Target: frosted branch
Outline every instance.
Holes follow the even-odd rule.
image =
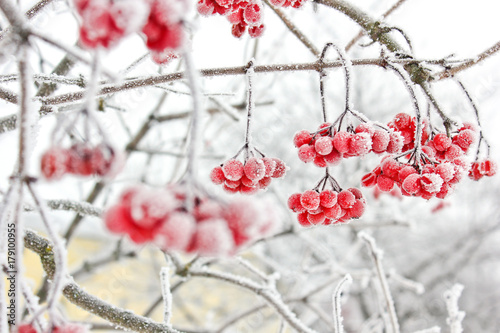
[[[169,272],[169,267],[162,267],[160,274],[160,279],[164,309],[164,323],[169,326],[171,326],[172,306],[172,294],[170,289]]]
[[[444,294],[444,296],[448,313],[447,323],[450,328],[450,333],[462,333],[463,331],[462,322],[465,316],[465,312],[459,310],[458,301],[462,293],[464,286],[460,284],[455,284],[451,289],[447,290]]]
[[[370,253],[374,262],[381,287],[384,297],[388,314],[389,315],[393,333],[400,333],[399,325],[395,309],[394,302],[392,298],[384,269],[382,265],[382,261],[383,253],[376,245],[374,238],[363,231],[358,233],[358,237],[365,241],[368,246],[370,250]]]
[[[45,202],[48,207],[53,210],[73,211],[77,213],[82,216],[91,216],[100,217],[104,211],[102,209],[92,205],[87,202],[82,202],[69,200],[65,200],[61,199],[62,200],[48,200]],[[31,211],[35,210],[35,207],[27,206],[25,204],[24,211]]]
[[[179,331],[164,324],[157,323],[150,319],[135,314],[129,310],[122,309],[108,303],[86,292],[77,283],[71,282],[66,284],[63,290],[63,296],[75,305],[120,327],[142,333],[180,333]],[[56,268],[54,257],[53,246],[49,241],[42,237],[31,231],[27,230],[25,234],[24,241],[25,247],[38,254],[41,260],[43,268],[49,279],[53,278]]]
[[[341,301],[342,293],[344,285],[352,283],[352,278],[348,273],[339,283],[336,288],[333,294],[332,298],[333,310],[333,314],[335,329],[335,333],[343,333],[344,329],[342,323],[343,319],[341,311]]]
[[[427,329],[421,330],[414,332],[415,333],[439,333],[441,332],[441,328],[437,326],[432,327]]]

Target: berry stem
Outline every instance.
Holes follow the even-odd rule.
[[[322,108],[323,118],[323,122],[327,123],[327,117],[326,106],[324,88],[324,83],[326,76],[326,74],[324,70],[321,70],[320,72],[319,70],[320,88],[320,95]]]
[[[245,138],[245,144],[246,148],[245,163],[249,156],[248,150],[252,150],[252,144],[251,129],[253,112],[254,104],[253,85],[254,63],[251,59],[247,65],[246,75],[247,79],[247,124]]]
[[[411,97],[411,101],[416,115],[415,145],[413,152],[408,162],[411,163],[412,159],[415,166],[418,166],[421,159],[422,152],[421,149],[421,141],[423,128],[422,127],[422,119],[421,114],[416,95],[411,82],[412,82],[409,76],[406,71],[403,71],[396,67],[388,63],[387,67],[393,70],[399,75],[408,91]]]
[[[479,136],[478,143],[475,160],[476,161],[478,160],[481,146],[481,143],[484,142],[487,148],[487,155],[489,158],[490,150],[490,146],[485,137],[482,128],[479,115],[479,110],[475,101],[472,97],[468,90],[462,82],[461,80],[460,80],[456,77],[454,77],[455,82],[457,82],[457,83],[466,96],[472,108],[473,108],[476,119],[479,129]]]
[[[324,58],[329,47],[333,47],[337,52],[345,72],[345,83],[346,87],[345,102],[345,110],[351,110],[350,100],[351,102],[351,91],[350,86],[351,74],[352,63],[347,57],[344,51],[339,47],[332,42],[326,44],[318,61],[318,63],[323,64],[324,62]]]

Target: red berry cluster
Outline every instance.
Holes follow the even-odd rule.
[[[46,179],[53,180],[60,179],[65,173],[83,176],[97,175],[100,176],[113,176],[120,171],[123,165],[121,156],[114,151],[111,147],[102,144],[94,147],[84,143],[73,144],[70,148],[53,147],[49,149],[42,155],[41,162],[41,170],[42,174]]]
[[[184,37],[181,20],[186,8],[178,8],[170,2],[159,0],[124,0],[120,1],[106,0],[75,0],[75,7],[81,18],[80,39],[83,46],[93,49],[100,47],[109,48],[115,45],[124,37],[129,34],[142,31],[146,37],[146,46],[151,52],[155,62],[164,63],[175,57],[175,51],[182,45]]]
[[[210,174],[210,178],[213,183],[217,185],[222,185],[225,190],[230,193],[234,193],[251,194],[255,193],[260,189],[266,189],[271,182],[272,178],[281,178],[285,175],[287,168],[284,162],[277,158],[262,157],[264,158],[250,157],[244,164],[240,161],[236,159],[231,159],[225,162],[220,166],[213,168]]]
[[[104,217],[106,225],[110,231],[120,234],[126,234],[136,243],[154,242],[159,248],[213,256],[224,256],[232,254],[245,245],[272,232],[277,225],[277,220],[268,207],[259,202],[240,199],[227,204],[222,203],[199,193],[191,193],[184,187],[177,185],[172,185],[164,189],[152,189],[144,187],[133,187],[122,194],[118,203],[107,210]]]
[[[79,324],[73,323],[67,323],[62,325],[53,327],[51,331],[53,333],[84,333],[88,332],[88,331],[87,327]],[[22,324],[17,328],[17,333],[39,333],[39,331],[31,324]]]
[[[256,38],[261,36],[264,30],[262,19],[263,8],[261,0],[199,0],[197,6],[198,12],[202,15],[206,16],[219,14],[225,16],[232,25],[232,33],[236,38],[240,38],[248,27],[248,32],[251,37]]]
[[[487,176],[490,177],[495,175],[497,171],[498,167],[496,163],[490,159],[484,159],[486,160],[473,162],[469,171],[469,178],[473,179],[473,180],[477,181],[483,177],[483,176]]]
[[[338,192],[331,190],[324,190],[320,192],[316,190],[308,190],[303,193],[296,193],[291,195],[288,200],[288,207],[294,212],[298,213],[297,218],[299,223],[305,227],[316,225],[327,225],[341,223],[361,217],[364,212],[366,203],[360,190],[356,188],[352,188]]]
[[[330,123],[324,123],[319,126],[317,131],[313,133],[303,130],[296,133],[293,140],[295,145],[298,149],[298,153],[299,159],[306,163],[312,162],[319,167],[325,167],[329,165],[336,165],[344,158],[362,156],[370,152],[374,152],[380,154],[385,152],[392,153],[397,153],[401,151],[403,144],[403,139],[398,132],[389,131],[383,128],[375,126],[369,123],[362,123],[353,130],[339,131],[334,130]]]
[[[452,161],[446,161],[434,164],[426,164],[421,168],[414,165],[399,162],[388,155],[373,171],[363,176],[361,182],[363,186],[368,187],[377,186],[380,191],[385,192],[390,192],[395,185],[401,190],[402,195],[409,196],[418,196],[427,199],[434,197],[443,199],[452,192],[455,186],[462,178],[466,171],[468,166],[464,159],[460,158],[456,158]]]
[[[403,139],[403,143],[402,152],[407,151],[413,149],[415,145],[416,117],[413,117],[408,114],[404,113],[399,113],[395,115],[392,121],[388,123],[388,127],[399,133]],[[424,144],[428,139],[430,135],[429,127],[426,119],[423,120],[422,129],[421,144]]]

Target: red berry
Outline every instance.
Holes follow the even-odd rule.
[[[331,152],[328,155],[324,156],[324,159],[327,164],[332,165],[336,165],[341,161],[342,157],[342,156],[334,147]]]
[[[411,174],[406,177],[402,183],[402,186],[401,186],[403,190],[410,194],[415,194],[420,191],[421,188],[420,181],[421,176],[417,173],[413,174]]]
[[[398,174],[401,169],[402,169],[403,165],[402,165],[394,159],[392,158],[388,158],[381,164],[382,172],[385,176],[390,178],[394,180],[398,180]]]
[[[443,180],[438,174],[434,173],[423,173],[421,177],[420,183],[423,190],[429,193],[436,193],[440,191],[443,183]]]
[[[263,24],[259,24],[261,25],[250,26],[248,30],[249,36],[253,38],[256,38],[261,37],[264,31],[264,26]]]
[[[333,142],[331,138],[329,137],[321,137],[316,140],[314,144],[317,154],[322,155],[326,155],[330,154],[333,149]]]
[[[300,201],[303,207],[308,210],[314,210],[318,208],[320,203],[320,197],[319,193],[313,190],[306,190],[301,196]]]
[[[246,29],[246,25],[239,23],[241,24],[234,24],[232,25],[232,29],[231,31],[233,36],[237,38],[240,38],[244,33]]]
[[[337,193],[331,190],[325,190],[320,193],[320,205],[325,208],[330,208],[334,206],[337,202]]]
[[[299,193],[295,193],[290,196],[287,202],[288,206],[293,212],[300,213],[304,212],[307,210],[302,206],[301,199],[301,194]]]
[[[446,150],[445,155],[446,160],[451,161],[455,160],[454,159],[459,157],[463,155],[463,151],[462,150],[458,145],[453,144]]]
[[[30,324],[21,324],[18,328],[17,333],[37,333],[37,330]]]
[[[409,129],[412,123],[412,117],[409,115],[405,113],[399,113],[394,117],[394,121],[393,121],[396,127],[400,130],[404,130]]]
[[[452,142],[452,141],[446,134],[440,133],[435,136],[433,140],[434,148],[439,151],[445,151],[451,146]]]
[[[262,160],[265,166],[265,177],[271,177],[273,174],[276,168],[276,162],[274,159],[267,157],[263,157]]]
[[[390,141],[390,136],[388,132],[384,130],[380,129],[376,129],[373,134],[372,137],[372,148],[375,153],[381,153],[385,151],[386,151]]]
[[[226,178],[226,179],[235,181],[240,179],[244,175],[243,164],[241,161],[233,159],[227,161],[223,164],[222,169]]]
[[[323,212],[319,212],[321,213],[315,214],[308,213],[307,217],[309,221],[312,225],[316,225],[321,224],[325,221],[325,215]]]
[[[232,181],[228,179],[226,179],[224,185],[230,188],[231,188],[235,189],[239,187],[241,183],[241,181],[240,180],[234,181]]]
[[[225,181],[225,177],[222,167],[218,166],[214,168],[213,168],[210,174],[210,178],[213,183],[217,185],[219,185],[221,184]]]
[[[66,149],[56,147],[52,147],[47,151],[43,155],[41,161],[41,171],[43,176],[47,179],[60,179],[68,170],[69,155]]]
[[[392,132],[388,135],[390,136],[390,140],[386,150],[387,152],[388,153],[393,154],[401,152],[403,147],[404,143],[403,144],[404,139],[399,132]]]
[[[489,159],[488,159],[481,163],[480,168],[481,172],[487,176],[492,177],[490,176],[494,176],[496,173],[498,168],[497,164],[493,161]]]
[[[308,213],[306,212],[302,212],[297,215],[297,219],[300,225],[304,227],[307,227],[311,226],[311,223],[308,218]]]
[[[456,144],[466,151],[475,141],[476,139],[476,133],[473,131],[469,129],[465,129],[461,131],[460,131],[456,137],[454,138]]]
[[[356,200],[355,195],[351,192],[347,190],[344,190],[339,193],[338,192],[337,201],[341,207],[341,208],[346,209],[351,208]]]
[[[367,187],[373,187],[377,182],[377,176],[375,173],[371,172],[362,177],[361,182],[362,186]]]
[[[320,155],[316,155],[313,162],[314,162],[315,165],[321,168],[327,167],[327,164],[324,157]]]
[[[247,187],[256,187],[258,185],[258,181],[254,181],[249,179],[249,178],[244,175],[243,175],[241,179],[240,180],[241,184]]]
[[[351,208],[350,207],[349,214],[350,218],[356,219],[361,217],[363,214],[365,210],[365,203],[361,200],[357,199]]]
[[[302,145],[311,143],[312,138],[311,134],[307,131],[306,130],[302,130],[295,133],[293,140],[295,147],[300,148]]]
[[[271,177],[265,177],[260,180],[259,180],[258,184],[258,188],[261,189],[265,189],[271,183],[272,179]]]
[[[243,16],[246,23],[250,25],[254,25],[259,22],[261,21],[261,13],[262,9],[260,3],[250,3],[244,10]]]
[[[394,186],[394,180],[384,175],[381,175],[377,177],[377,185],[380,190],[384,192],[388,192],[391,191]]]
[[[333,139],[333,143],[336,150],[341,153],[345,153],[349,152],[349,145],[351,138],[353,135],[350,133],[342,131],[336,133]]]
[[[287,169],[287,168],[284,162],[281,160],[277,158],[273,158],[273,159],[276,163],[276,165],[273,174],[270,176],[273,178],[281,178],[285,176]]]
[[[366,154],[370,151],[372,147],[372,143],[371,138],[369,133],[365,133],[363,132],[352,136],[350,141],[349,142],[349,153],[354,155],[361,156],[365,155]]]
[[[265,187],[255,187],[257,186],[250,187],[243,185],[242,184],[239,188],[240,193],[249,195],[252,194],[256,193],[258,190],[263,188]]]
[[[342,215],[342,210],[341,206],[338,203],[333,206],[334,207],[328,208],[324,208],[324,213],[326,218],[336,220]]]
[[[362,199],[363,197],[361,190],[357,188],[349,188],[348,191],[350,191],[354,195],[356,199]]]
[[[298,152],[298,156],[300,160],[306,163],[314,161],[314,159],[316,156],[316,152],[314,146],[308,144],[304,144],[299,148]]]
[[[454,178],[453,177],[455,173],[455,170],[452,164],[447,162],[443,162],[436,166],[435,172],[442,178],[444,182],[447,182]]]
[[[244,173],[250,180],[258,181],[265,177],[266,172],[266,168],[264,163],[261,158],[257,158],[253,157],[247,160],[244,166]]]
[[[403,182],[410,174],[415,174],[419,172],[412,166],[408,165],[407,165],[398,171],[398,180],[399,182]]]

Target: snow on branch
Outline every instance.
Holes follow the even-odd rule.
[[[458,301],[462,293],[464,286],[460,284],[455,284],[451,289],[447,290],[444,294],[444,296],[448,313],[447,323],[450,328],[450,333],[459,333],[463,332],[462,323],[465,316],[465,312],[459,310]]]

